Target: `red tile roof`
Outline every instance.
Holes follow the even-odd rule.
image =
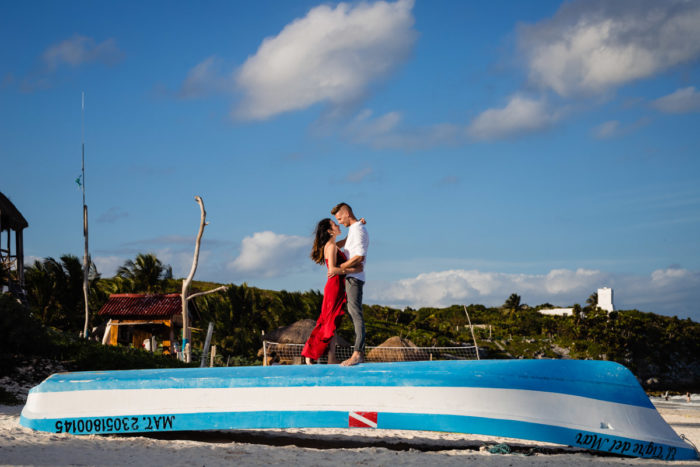
[[[182,312],[181,295],[174,292],[174,294],[155,294],[151,295],[139,294],[112,294],[108,300],[99,312],[100,316],[119,319],[139,319],[146,318],[151,319],[155,318],[166,319]]]

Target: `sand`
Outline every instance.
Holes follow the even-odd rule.
[[[135,435],[78,436],[38,432],[19,426],[19,415],[23,406],[0,406],[0,465],[22,465],[171,466],[276,465],[348,465],[395,466],[471,465],[504,466],[556,465],[575,466],[598,465],[700,465],[700,461],[683,461],[667,462],[602,455],[558,445],[503,438],[447,433],[359,429],[244,430],[237,431],[164,433],[147,436]],[[652,399],[664,419],[679,433],[685,434],[696,446],[700,446],[700,406],[696,402],[700,396],[696,395],[690,405],[679,397],[668,401]],[[511,450],[511,454],[491,454],[487,448],[505,443]]]

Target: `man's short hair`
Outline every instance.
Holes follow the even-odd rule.
[[[347,203],[341,202],[331,209],[331,214],[334,215],[342,208],[345,207],[349,210],[350,214],[354,215],[352,209]]]

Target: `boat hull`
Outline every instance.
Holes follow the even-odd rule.
[[[31,391],[19,422],[24,426],[42,431],[77,434],[129,433],[171,431],[271,428],[364,428],[457,432],[536,440],[631,456],[664,459],[697,459],[697,454],[660,416],[632,374],[623,366],[610,362],[563,360],[488,360],[482,361],[416,362],[368,364],[351,367],[331,365],[142,370],[54,374]]]

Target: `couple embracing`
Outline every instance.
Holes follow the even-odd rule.
[[[358,220],[347,203],[339,203],[331,211],[338,223],[348,228],[347,238],[340,240],[336,239],[341,234],[339,225],[329,218],[321,220],[316,227],[311,257],[317,264],[326,264],[328,279],[325,286],[321,313],[313,330],[303,349],[302,354],[307,364],[311,364],[328,350],[328,364],[338,363],[335,353],[337,337],[336,330],[344,313],[345,304],[354,324],[355,336],[354,350],[351,357],[341,363],[342,367],[354,365],[364,362],[365,328],[362,307],[363,286],[365,281],[364,265],[370,240],[362,219]]]

